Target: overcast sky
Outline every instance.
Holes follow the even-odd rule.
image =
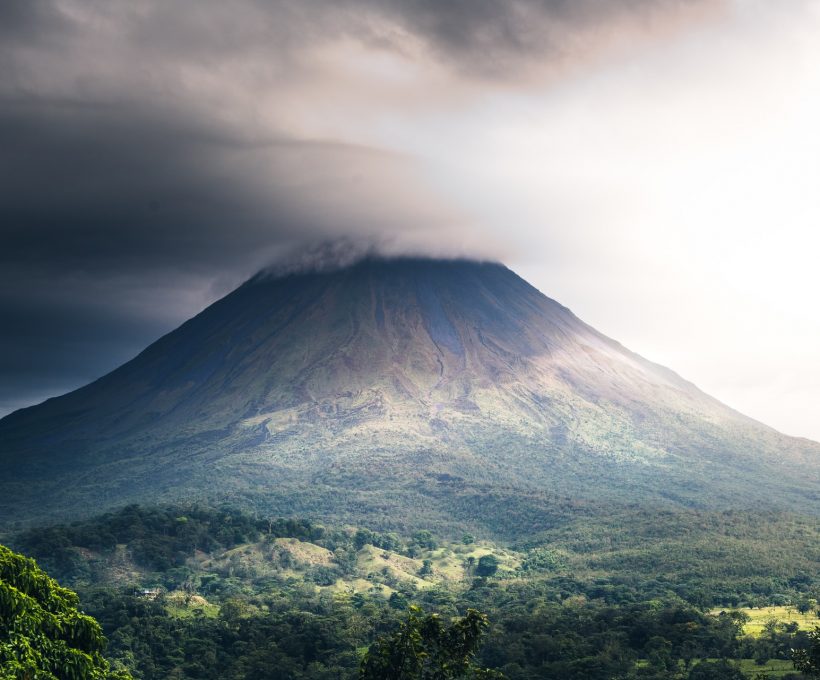
[[[787,433],[820,440],[820,129],[820,0],[324,0],[154,1],[5,0],[0,12],[0,414],[77,387],[114,368],[261,268],[321,239],[343,238],[377,244],[386,251],[499,259],[585,320],[648,358],[669,366],[724,402]]]

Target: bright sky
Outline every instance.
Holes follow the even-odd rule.
[[[713,26],[649,48],[622,64],[611,64],[556,90],[499,104],[471,133],[489,140],[485,164],[465,143],[458,157],[479,188],[465,181],[461,191],[482,210],[484,198],[493,197],[487,212],[499,230],[504,225],[528,254],[514,254],[511,264],[544,291],[570,305],[581,317],[649,358],[669,366],[730,405],[790,434],[820,439],[820,124],[820,14],[816,4],[776,11],[752,5]]]

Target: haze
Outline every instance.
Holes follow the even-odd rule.
[[[820,3],[692,0],[471,3],[400,2],[280,3],[86,3],[81,2],[5,3],[0,11],[0,288],[0,414],[63,392],[109,371],[263,266],[317,240],[342,238],[392,252],[469,255],[500,260],[592,325],[653,361],[665,364],[733,407],[787,433],[820,440],[820,316],[817,312],[820,199],[815,187],[820,171]]]

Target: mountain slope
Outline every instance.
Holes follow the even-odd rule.
[[[782,435],[724,406],[669,370],[645,360],[594,330],[501,265],[466,261],[367,259],[344,269],[276,277],[257,276],[112,373],[82,389],[10,415],[0,421],[0,510],[6,518],[58,512],[81,514],[90,500],[101,506],[178,497],[239,500],[272,509],[351,514],[393,512],[421,504],[421,512],[471,521],[493,490],[518,499],[547,494],[584,498],[670,500],[685,504],[780,503],[817,509],[820,445]]]

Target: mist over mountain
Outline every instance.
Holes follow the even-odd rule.
[[[820,444],[787,437],[730,409],[670,370],[646,360],[592,328],[500,264],[470,261],[369,257],[345,266],[283,275],[260,274],[155,343],[130,362],[86,387],[0,419],[0,515],[8,521],[78,516],[127,503],[187,499],[237,502],[267,511],[348,517],[392,513],[400,524],[402,509],[412,507],[432,521],[479,524],[498,511],[537,517],[549,497],[578,502],[648,502],[710,507],[773,505],[819,511]]]

